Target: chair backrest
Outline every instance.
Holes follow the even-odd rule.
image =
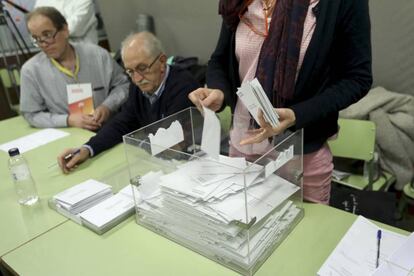
[[[232,120],[232,116],[230,107],[227,106],[226,108],[219,113],[217,113],[218,116],[220,121],[221,127],[221,128],[225,133],[223,134],[228,135],[230,129]]]
[[[3,84],[6,96],[7,102],[11,110],[15,110],[18,114],[19,111],[20,91],[20,71],[16,68],[15,68],[8,70],[5,68],[1,68],[0,71],[0,81]]]
[[[9,72],[5,68],[1,68],[0,71],[0,78],[3,83],[4,87],[10,89],[8,88],[12,88],[12,81],[10,78]],[[14,80],[17,85],[20,85],[20,74],[18,70],[14,68],[12,77],[14,77]]]
[[[333,156],[368,161],[372,160],[374,156],[375,142],[375,134],[376,128],[375,123],[371,121],[339,118],[338,123],[340,127],[337,138],[328,142],[333,155]]]

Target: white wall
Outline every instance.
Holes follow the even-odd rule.
[[[374,86],[380,85],[392,91],[414,95],[414,0],[370,0],[370,10],[372,26],[373,64]]]
[[[112,50],[118,49],[120,41],[135,27],[136,15],[140,13],[150,14],[154,17],[157,34],[165,45],[166,50],[168,55],[199,56],[203,62],[207,61],[216,44],[221,20],[218,14],[218,0],[121,0],[117,1],[111,0],[98,0]],[[372,24],[373,62],[374,86],[380,85],[390,90],[402,93],[414,94],[414,0],[370,0],[370,9]]]
[[[195,56],[199,57],[202,62],[207,61],[216,44],[220,29],[221,19],[218,14],[218,0],[135,0],[121,0],[117,1],[111,0],[97,0],[101,11],[111,48],[114,51],[118,49],[123,38],[129,33],[134,30],[136,26],[135,21],[138,13],[143,13],[152,15],[154,19],[156,33],[163,43],[168,55]]]

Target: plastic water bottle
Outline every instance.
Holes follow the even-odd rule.
[[[15,185],[15,189],[18,197],[18,202],[23,205],[33,205],[38,201],[38,197],[34,181],[31,175],[27,162],[22,155],[20,155],[18,148],[13,148],[8,151],[10,157],[8,163],[10,172],[13,179]]]

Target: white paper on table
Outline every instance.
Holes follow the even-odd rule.
[[[202,135],[201,149],[206,153],[212,158],[218,160],[220,151],[220,135],[221,129],[220,122],[215,113],[215,112],[203,106],[204,118],[203,130]]]
[[[134,186],[130,184],[127,185],[123,188],[120,190],[119,190],[118,194],[122,194],[127,197],[130,197],[132,199],[134,198],[133,193],[133,188]]]
[[[355,276],[370,275],[376,270],[377,242],[377,235],[378,229],[382,231],[380,258],[380,263],[383,263],[408,237],[380,228],[362,216],[359,216],[327,259],[318,272],[318,276]]]
[[[77,204],[82,201],[94,196],[94,195],[108,191],[109,192],[112,190],[111,186],[97,181],[93,179],[88,180],[83,182],[70,188],[65,190],[58,194],[53,197],[55,200],[68,205],[73,205]]]
[[[384,262],[380,263],[380,267],[371,275],[374,276],[414,276],[414,233],[412,233],[402,245],[393,253],[389,259]]]
[[[97,227],[101,227],[107,224],[126,213],[131,211],[134,207],[134,199],[122,193],[119,193],[99,203],[85,211],[80,214],[81,218],[96,226]]]
[[[151,152],[153,156],[154,156],[163,151],[183,141],[184,139],[184,134],[182,126],[178,120],[172,122],[170,126],[166,129],[164,128],[160,128],[156,131],[155,135],[153,134],[148,135],[151,145]]]
[[[36,132],[32,134],[24,136],[9,142],[0,145],[0,149],[6,152],[12,148],[18,148],[21,154],[33,149],[69,135],[69,133],[56,129],[48,128]]]

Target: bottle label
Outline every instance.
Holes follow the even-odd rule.
[[[30,179],[30,172],[26,164],[21,164],[17,166],[11,168],[11,173],[14,181],[21,181]]]

